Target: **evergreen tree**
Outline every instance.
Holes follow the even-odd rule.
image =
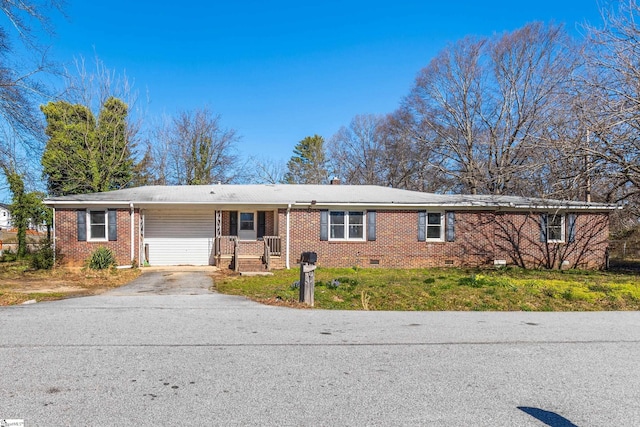
[[[295,146],[293,155],[287,164],[287,172],[284,178],[285,182],[289,184],[322,184],[326,183],[328,177],[327,164],[323,136],[315,135],[312,137],[307,137],[302,140]]]
[[[47,181],[47,187],[50,195],[54,196],[98,192],[123,188],[131,184],[133,179],[134,163],[132,156],[132,144],[129,140],[127,125],[127,105],[117,98],[111,97],[103,103],[97,122],[91,110],[85,106],[64,101],[51,102],[41,108],[47,121],[46,133],[49,138],[42,159],[43,171]]]

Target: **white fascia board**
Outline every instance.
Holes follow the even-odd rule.
[[[428,209],[451,210],[500,211],[549,211],[554,210],[571,211],[578,210],[582,211],[601,212],[621,209],[621,207],[613,205],[597,206],[581,206],[559,205],[532,205],[484,204],[454,204],[420,203],[411,204],[403,203],[373,203],[369,204],[361,203],[321,203],[313,204],[305,202],[303,203],[296,203],[293,207],[313,208],[317,209],[342,207],[343,208],[350,208],[373,209],[377,208],[392,209]]]
[[[129,207],[132,202],[130,201],[53,201],[44,199],[43,203],[47,206],[52,207],[75,207],[82,208],[88,206],[119,206],[121,205]]]
[[[510,206],[502,206],[515,210],[525,210],[532,211],[530,210],[541,211],[549,211],[554,210],[573,211],[577,210],[580,211],[585,211],[600,212],[617,210],[623,207],[615,205],[587,206],[583,206],[561,205],[562,206],[554,205],[516,205],[512,207]]]
[[[136,202],[119,200],[109,201],[104,200],[98,201],[84,201],[72,200],[66,201],[45,200],[44,204],[50,207],[74,207],[81,208],[91,206],[130,206],[132,202],[136,207],[150,209],[172,207],[178,208],[193,207],[214,207],[218,209],[231,209],[235,210],[246,209],[253,209],[257,207],[275,209],[281,208],[286,209],[289,205],[293,208],[305,208],[320,209],[324,208],[383,209],[424,209],[457,210],[521,211],[548,211],[552,210],[571,211],[581,211],[602,212],[622,209],[622,206],[612,205],[602,205],[594,206],[584,205],[580,206],[564,205],[488,204],[451,203],[447,204],[431,203],[401,203],[329,202],[316,203],[306,202],[279,203],[267,202],[196,202],[154,201]]]

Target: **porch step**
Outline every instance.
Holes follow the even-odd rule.
[[[246,258],[240,257],[238,261],[239,262],[238,267],[238,271],[243,272],[262,272],[266,271],[266,266],[260,258]]]

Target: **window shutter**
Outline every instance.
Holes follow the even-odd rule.
[[[540,242],[544,243],[547,242],[547,224],[548,218],[547,214],[543,213],[544,214],[540,214]]]
[[[446,212],[446,241],[449,242],[453,242],[455,239],[455,212],[451,211],[447,211],[449,212]]]
[[[323,241],[327,241],[328,239],[328,210],[321,210],[320,213],[320,240]]]
[[[87,241],[86,231],[87,233],[86,220],[87,215],[86,210],[77,210],[77,241]]]
[[[427,212],[425,211],[418,211],[418,241],[422,242],[426,241],[426,224]]]
[[[577,215],[575,214],[568,214],[567,217],[568,240],[569,243],[573,243],[575,240],[576,235],[575,237],[576,232],[575,228]]]
[[[375,241],[377,236],[376,235],[376,211],[368,211],[367,214],[367,240],[370,241]]]
[[[266,212],[264,211],[258,211],[257,215],[258,217],[257,232],[257,237],[260,238],[264,237],[266,233]]]
[[[108,240],[111,241],[116,241],[117,239],[117,211],[115,210],[108,210]]]
[[[236,211],[230,211],[230,235],[233,236],[237,236],[238,232],[238,212]]]

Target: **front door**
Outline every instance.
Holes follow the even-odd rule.
[[[238,236],[239,240],[256,240],[257,237],[255,215],[255,212],[239,212],[239,227]]]

